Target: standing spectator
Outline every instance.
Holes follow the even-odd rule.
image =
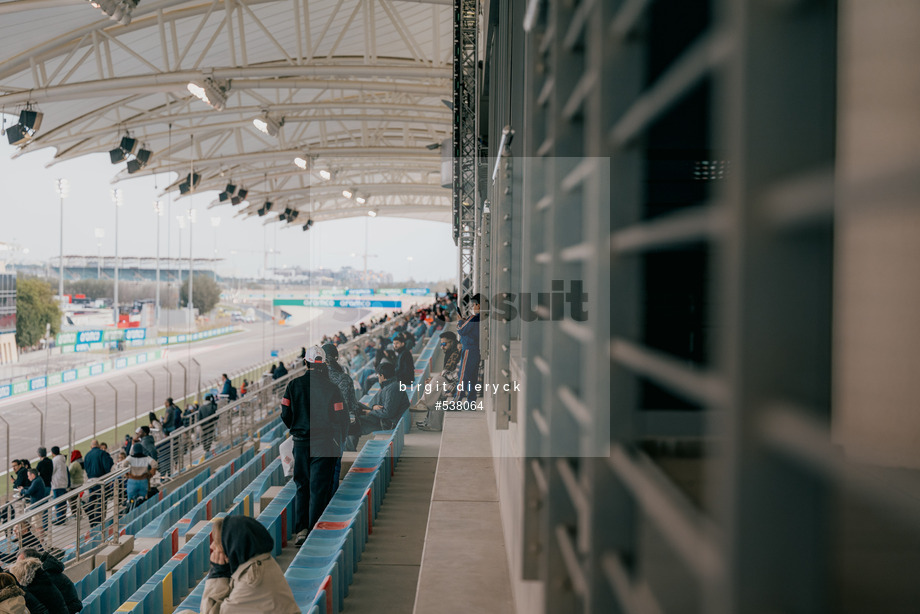
[[[206,453],[210,453],[212,444],[214,437],[216,418],[212,418],[215,414],[217,410],[216,402],[212,395],[207,395],[205,398],[206,403],[203,403],[198,410],[198,421],[201,425],[202,447]]]
[[[128,464],[127,485],[127,495],[128,501],[138,501],[142,498],[147,496],[150,484],[150,480],[156,472],[157,468],[157,462],[147,454],[143,446],[139,443],[135,443],[132,449],[132,454],[127,460]]]
[[[19,587],[15,577],[8,573],[2,572],[0,575],[0,613],[5,614],[31,614],[32,610],[27,607],[25,596],[25,591]]]
[[[338,439],[342,445],[332,475],[332,495],[337,491],[340,479],[342,454],[347,434],[348,425],[354,420],[358,410],[358,404],[355,394],[355,388],[353,380],[338,362],[338,349],[332,344],[326,344],[322,348],[325,354],[325,362],[329,379],[339,390],[342,395],[349,418],[348,422],[342,421],[343,431],[339,434]]]
[[[247,379],[244,379],[240,389],[240,396],[243,397],[247,394],[249,386],[249,383]]]
[[[49,614],[70,614],[64,598],[44,570],[40,559],[29,556],[23,556],[28,552],[37,552],[32,549],[27,549],[20,552],[16,562],[10,565],[9,571],[15,576],[20,586],[38,600],[47,610]]]
[[[149,432],[155,442],[162,440],[166,436],[161,422],[155,413],[151,411],[148,415],[149,425]]]
[[[458,322],[458,333],[460,337],[462,347],[459,379],[463,387],[456,397],[458,401],[464,399],[472,403],[477,400],[477,392],[475,388],[478,383],[480,358],[479,338],[480,320],[480,294],[477,293],[471,297],[471,303],[472,315]]]
[[[144,449],[145,453],[152,458],[157,459],[157,450],[155,441],[151,434],[150,428],[146,426],[141,426],[136,429],[134,443],[140,443]]]
[[[48,490],[40,476],[36,468],[28,468],[30,484],[27,488],[20,489],[20,495],[31,505],[36,504],[48,495]],[[32,531],[36,538],[41,541],[44,531],[47,519],[47,511],[32,517]]]
[[[81,452],[75,449],[71,452],[70,463],[68,470],[70,478],[70,488],[77,488],[83,485],[85,477],[84,463]]]
[[[182,413],[178,406],[175,405],[172,397],[168,397],[164,405],[165,407],[164,414],[165,418],[165,422],[163,423],[164,433],[168,436],[174,431],[181,427],[182,427]]]
[[[91,449],[85,457],[84,467],[86,477],[90,479],[98,479],[108,474],[113,465],[113,458],[101,448],[98,440],[94,439],[91,444]],[[95,485],[89,491],[87,506],[87,512],[91,526],[101,523],[102,511],[100,507],[102,495],[101,486]]]
[[[282,399],[282,420],[289,429],[294,441],[293,453],[294,459],[293,478],[296,485],[295,518],[296,545],[301,545],[330,500],[334,467],[342,452],[340,434],[348,419],[341,392],[329,379],[324,361],[326,355],[320,347],[312,347],[305,355],[306,372],[301,376],[289,382]]]
[[[397,372],[396,377],[399,382],[406,386],[410,386],[414,382],[415,376],[415,372],[414,361],[410,349],[407,345],[407,334],[401,334],[395,339],[393,343],[397,356]]]
[[[56,498],[66,494],[69,481],[69,475],[66,460],[61,454],[58,446],[51,447],[52,459],[52,475],[50,483],[52,498]],[[56,524],[63,524],[66,512],[67,503],[58,503],[55,509],[55,518],[53,522]]]
[[[64,554],[59,551],[54,551],[54,555],[50,552],[39,553],[38,557],[42,564],[42,568],[56,588],[60,591],[70,614],[75,614],[83,610],[83,605],[78,595],[75,585],[64,572],[65,567],[59,558]]]
[[[38,473],[42,478],[46,486],[50,485],[53,471],[53,465],[51,459],[47,457],[47,450],[43,447],[39,447],[37,451],[39,457],[39,461],[36,466]]]

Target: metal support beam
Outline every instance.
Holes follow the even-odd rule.
[[[453,106],[454,114],[453,137],[453,188],[454,192],[453,213],[453,229],[454,239],[460,250],[458,277],[458,306],[464,315],[470,298],[474,292],[474,269],[477,201],[477,157],[476,110],[478,105],[477,88],[477,29],[478,3],[474,0],[455,0],[454,25],[454,58],[453,62],[454,78]]]

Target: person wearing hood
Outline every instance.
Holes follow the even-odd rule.
[[[297,603],[280,567],[271,554],[274,544],[272,537],[262,524],[252,518],[234,515],[212,520],[211,539],[211,569],[207,577],[201,603],[200,614],[261,614],[269,611],[275,614],[300,614],[301,610]],[[191,614],[186,609],[176,614]]]
[[[70,463],[68,469],[71,488],[77,488],[83,485],[85,478],[85,473],[82,455],[79,450],[72,450],[70,457]]]
[[[0,614],[32,614],[26,603],[25,595],[25,591],[19,587],[14,576],[4,572],[0,574]]]
[[[9,566],[9,570],[16,579],[24,591],[39,601],[49,614],[70,614],[64,598],[49,576],[43,569],[42,562],[37,558],[24,556],[27,550],[20,552],[16,562]],[[34,611],[30,606],[30,612]]]
[[[157,472],[157,464],[156,460],[149,456],[143,446],[139,443],[135,443],[132,448],[131,455],[127,460],[128,465],[127,482],[127,497],[129,501],[136,500],[146,496],[150,485],[150,478]]]
[[[38,558],[42,563],[42,568],[50,580],[62,595],[69,613],[74,614],[83,610],[83,605],[74,584],[64,572],[65,566],[55,555],[49,552],[40,552],[34,549],[21,550],[21,558]],[[60,555],[60,551],[55,551]]]

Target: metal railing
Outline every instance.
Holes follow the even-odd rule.
[[[101,478],[88,480],[82,485],[57,498],[47,496],[34,504],[30,504],[23,498],[17,497],[0,508],[0,512],[7,520],[0,525],[0,560],[11,560],[21,548],[56,549],[63,551],[65,560],[80,560],[87,552],[107,543],[117,543],[120,527],[120,521],[125,511],[126,468],[120,468]]]
[[[20,548],[56,548],[64,551],[64,561],[78,561],[91,550],[109,543],[118,543],[120,530],[131,505],[126,496],[127,468],[118,468],[103,478],[91,480],[57,498],[46,497],[34,505],[27,505],[19,496],[0,507],[0,519],[7,519],[0,526],[0,559],[14,558]],[[230,403],[220,403],[214,414],[199,420],[197,414],[186,417],[190,422],[156,443],[156,457],[158,472],[150,484],[162,487],[181,474],[208,459],[254,439],[259,429],[280,415],[281,400],[288,383],[305,372],[305,367],[293,368],[282,378],[259,377],[271,363],[267,362],[234,375],[234,379],[251,376],[251,387],[243,397]],[[341,344],[338,349],[343,353],[393,325],[390,320],[365,334]]]

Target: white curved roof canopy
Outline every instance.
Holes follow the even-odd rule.
[[[451,0],[141,0],[129,25],[116,24],[84,0],[0,0],[0,111],[16,116],[29,103],[44,114],[41,127],[19,153],[46,147],[55,148],[54,162],[113,149],[127,133],[153,153],[147,165],[131,176],[173,171],[178,179],[167,189],[174,190],[192,169],[202,177],[197,190],[223,190],[227,182],[248,189],[247,202],[235,207],[241,215],[254,215],[266,200],[274,202],[273,212],[290,208],[302,211],[295,224],[376,212],[380,214],[448,221],[451,191],[440,187],[440,151],[431,148],[450,136],[451,114],[442,100],[451,98],[452,20]],[[219,112],[190,93],[188,83],[204,84],[206,77],[229,85],[225,109]],[[283,124],[275,137],[256,130],[252,120],[265,115]],[[346,188],[368,198],[363,206],[341,194]],[[305,171],[292,162],[298,155],[312,163]],[[122,162],[113,181],[129,177]],[[323,180],[320,170],[333,174]]]

